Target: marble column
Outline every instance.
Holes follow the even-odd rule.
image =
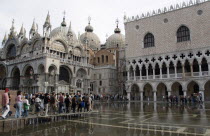
[[[130,102],[130,92],[127,92],[127,98]]]
[[[153,101],[156,102],[157,100],[157,92],[155,91],[153,91]]]
[[[210,77],[210,63],[208,63],[208,74]]]
[[[187,95],[187,90],[183,90],[184,96],[185,98]]]
[[[148,81],[148,68],[146,68],[146,78]]]
[[[171,91],[168,91],[168,96],[171,96]]]
[[[205,99],[204,90],[200,90],[199,93],[200,93],[202,97],[202,100],[204,103]]]
[[[143,100],[143,93],[144,92],[140,91],[140,98],[142,102]]]
[[[134,77],[134,81],[136,81],[136,71],[137,70],[133,69]]]
[[[200,62],[199,65],[199,76],[202,76],[202,70]]]
[[[160,79],[162,79],[162,68],[160,66]]]
[[[190,64],[191,75],[193,78],[193,66],[194,65]]]
[[[155,79],[155,68],[153,68],[153,79]]]
[[[131,72],[127,71],[127,76],[128,82],[130,79],[130,73]]]
[[[174,66],[175,76],[176,79],[177,77],[177,68],[178,67]]]
[[[142,80],[142,70],[140,68],[140,80]]]
[[[169,67],[168,65],[167,68],[167,78],[170,78]]]
[[[182,73],[184,79],[185,77],[185,65],[183,63],[182,68]]]

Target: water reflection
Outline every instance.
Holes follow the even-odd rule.
[[[94,108],[100,112],[96,113],[93,113],[86,117],[82,117],[73,119],[73,120],[56,123],[34,126],[29,126],[20,130],[15,130],[4,134],[0,133],[0,135],[5,136],[17,135],[38,136],[78,136],[178,136],[205,135],[210,128],[210,123],[208,114],[210,110],[210,104],[200,105],[177,105],[165,103],[153,103],[123,102],[111,102],[107,103],[95,103]]]

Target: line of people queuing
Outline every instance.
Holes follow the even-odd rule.
[[[193,93],[195,94],[191,94],[191,96],[184,96],[186,97],[182,96],[179,97],[175,95],[165,96],[167,97],[163,96],[163,101],[169,102],[172,103],[179,103],[177,102],[186,103],[202,103],[203,102],[202,99],[202,95],[199,93]]]
[[[92,94],[88,95],[89,94],[83,94],[83,95],[78,92],[77,94],[70,94],[60,93],[56,94],[55,92],[50,93],[52,94],[46,93],[42,93],[30,94],[22,93],[21,91],[17,91],[17,95],[15,98],[15,104],[13,105],[16,110],[15,114],[15,118],[25,117],[29,117],[28,116],[30,110],[32,115],[36,114],[38,116],[42,116],[40,115],[46,116],[54,114],[69,113],[71,112],[76,113],[74,112],[91,111],[93,108],[93,102],[94,98]],[[6,88],[5,91],[6,92],[2,94],[2,114],[1,116],[4,120],[7,116],[12,114],[10,110],[11,97],[10,97],[8,88]]]

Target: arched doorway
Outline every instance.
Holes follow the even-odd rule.
[[[35,80],[34,79],[34,71],[32,66],[27,66],[24,70],[26,71],[24,71],[23,86],[25,88],[22,88],[24,92],[29,93],[34,93],[33,90],[33,84]]]
[[[16,48],[14,44],[10,44],[12,45],[9,45],[6,53],[6,59],[14,59],[16,56]]]
[[[20,72],[19,68],[15,67],[12,71],[12,75],[11,73],[12,77],[11,86],[11,89],[18,90],[19,89],[20,81]]]
[[[194,82],[196,81],[191,81],[187,86],[187,96],[191,96],[195,94],[198,94],[199,92],[199,87],[198,83]]]
[[[140,93],[139,86],[137,84],[133,84],[131,88],[131,97],[130,95],[131,99],[132,100],[140,100]]]
[[[5,66],[1,64],[0,67],[0,89],[5,89],[6,85],[6,67]]]
[[[163,83],[159,83],[157,87],[157,100],[160,100],[158,101],[163,100],[163,96],[167,96],[168,95],[167,90],[167,88],[165,84]]]
[[[146,84],[145,85],[143,89],[143,92],[144,100],[148,100],[149,101],[153,100],[153,90],[152,86],[148,83]]]
[[[58,92],[69,93],[73,91],[70,86],[71,84],[72,75],[71,71],[67,66],[63,65],[61,67],[60,65],[59,73],[59,77],[58,81],[59,79],[58,84],[59,84],[58,87]]]
[[[49,74],[48,75],[48,79],[45,80],[48,81],[48,85],[49,83],[48,87],[47,92],[51,92],[55,91],[55,85],[56,81],[55,77],[56,79],[57,70],[56,66],[52,65],[51,65],[48,70]]]
[[[204,100],[206,101],[210,101],[210,80],[206,82],[204,86],[204,90],[205,88],[204,93]]]
[[[171,89],[171,95],[172,95],[175,96],[173,95],[178,96],[183,96],[184,95],[182,85],[178,82],[176,82],[172,84]]]
[[[77,77],[76,81],[82,80],[81,81],[81,88],[77,88],[77,92],[85,93],[89,93],[90,89],[89,91],[89,87],[88,83],[89,85],[88,80],[90,79],[87,79],[87,73],[85,69],[81,68],[78,70],[77,69],[76,77]],[[101,79],[102,77],[102,75],[98,78],[101,78],[99,79],[100,81],[99,82],[100,86],[103,86],[104,83],[103,82]],[[103,88],[103,91],[105,91],[105,88]],[[87,92],[84,92],[85,91]]]

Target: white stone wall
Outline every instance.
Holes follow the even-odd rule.
[[[133,57],[150,55],[157,54],[167,53],[176,51],[180,51],[190,49],[200,48],[210,46],[210,19],[210,1],[203,3],[188,7],[181,9],[176,10],[146,18],[145,18],[139,20],[126,23],[125,24],[126,43],[128,47],[126,50],[126,57],[129,58]],[[190,30],[190,35],[191,40],[187,42],[177,43],[176,35],[177,29],[182,25],[187,26]],[[152,33],[155,38],[155,47],[147,48],[143,48],[143,41],[144,37],[148,32]],[[199,16],[196,11],[201,10],[204,12]],[[168,19],[168,23],[164,23],[164,19]],[[139,27],[139,29],[136,29],[137,24]]]

